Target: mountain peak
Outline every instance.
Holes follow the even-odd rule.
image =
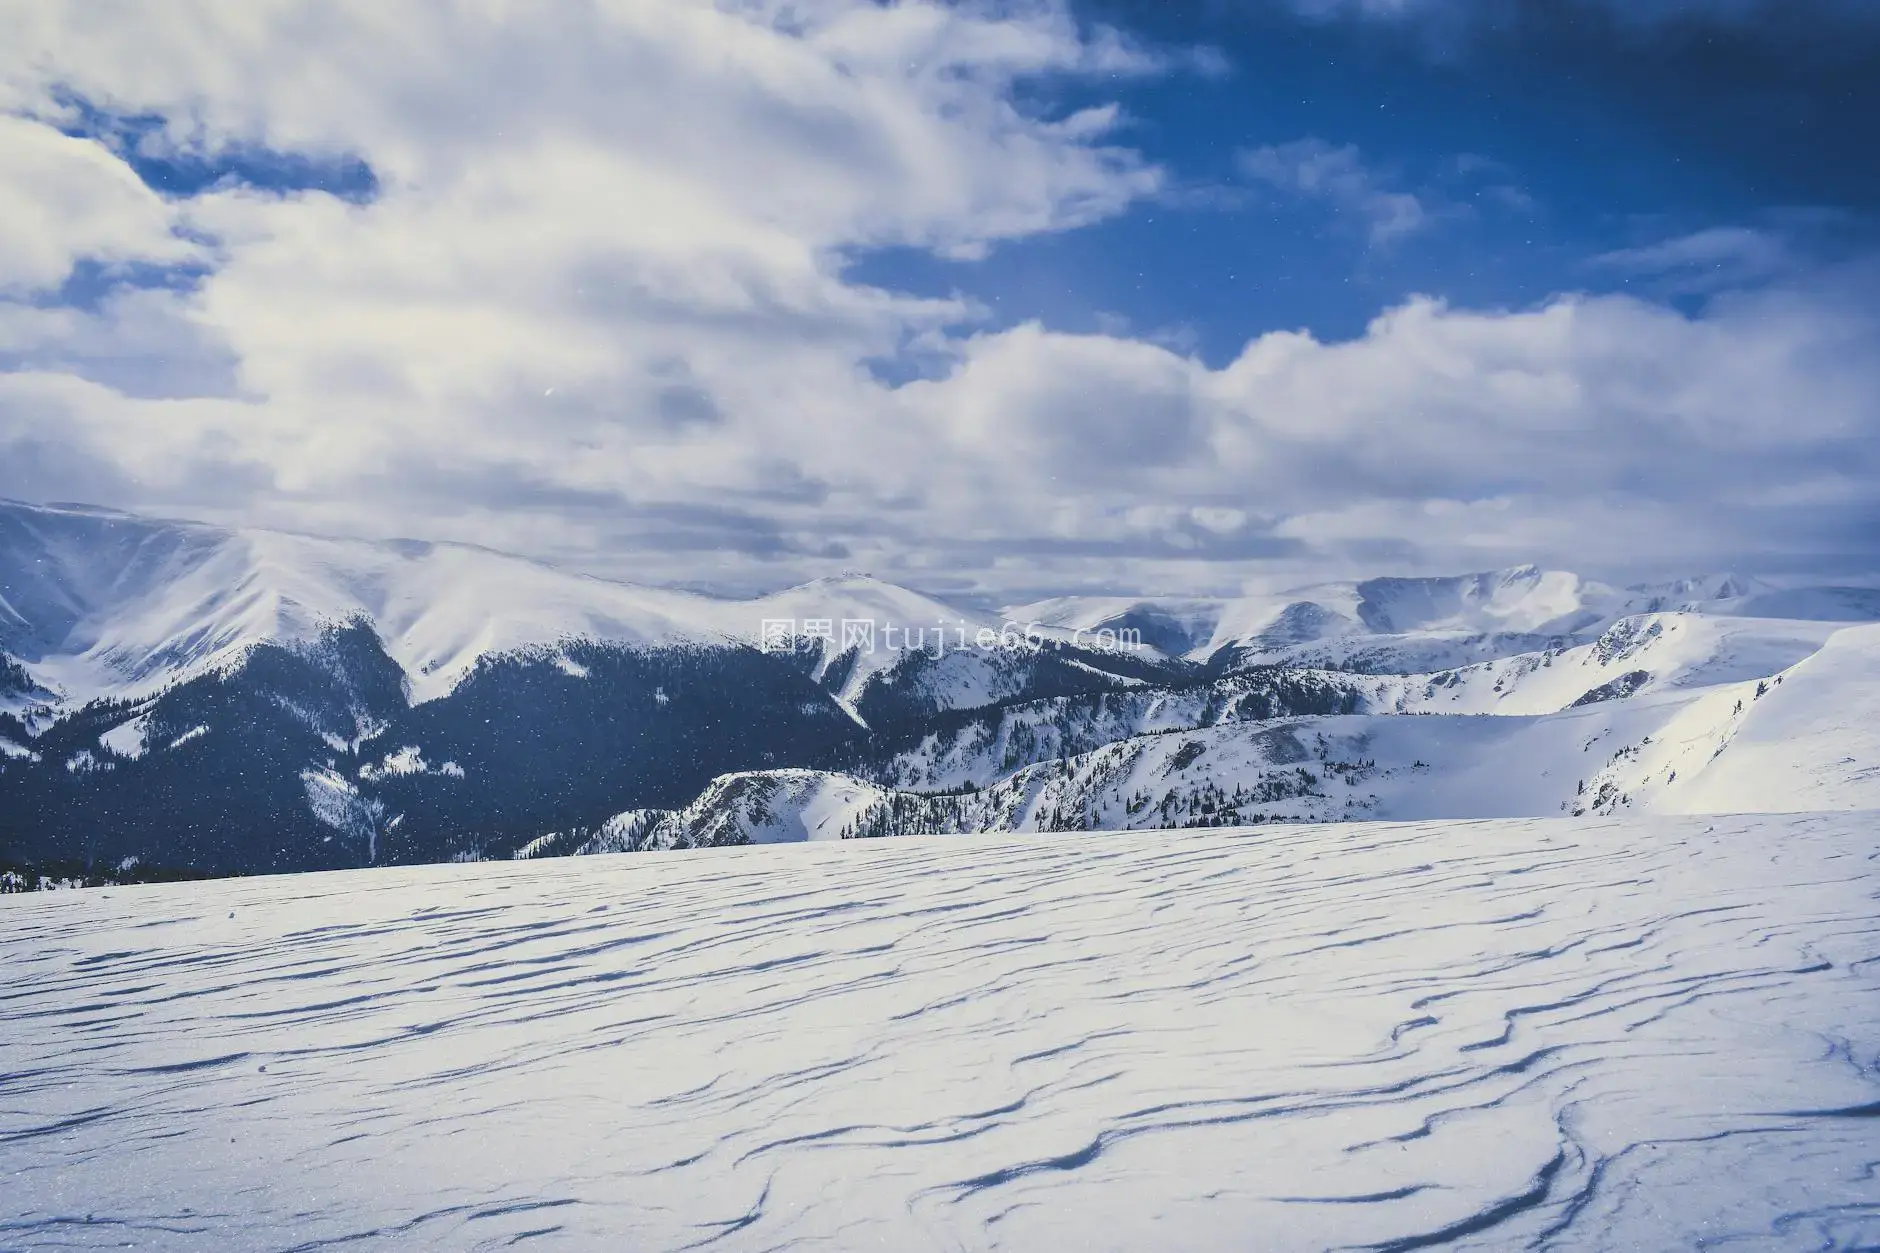
[[[845,570],[836,574],[820,576],[794,586],[801,587],[831,588],[850,587],[899,587],[868,572],[851,570]]]

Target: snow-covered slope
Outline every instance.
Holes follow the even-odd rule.
[[[570,640],[639,647],[767,645],[766,626],[780,623],[802,644],[819,650],[814,677],[853,711],[869,689],[916,679],[924,706],[948,710],[1003,699],[1024,690],[1039,649],[997,621],[863,575],[823,579],[746,602],[595,579],[479,548],[405,541],[372,543],[154,520],[85,507],[39,507],[0,501],[0,653],[10,652],[69,708],[101,696],[132,700],[189,677],[234,664],[259,642],[308,644],[339,623],[365,621],[409,678],[412,699],[420,704],[452,692],[481,659],[527,650],[552,652]]]
[[[1643,613],[1670,610],[1735,616],[1845,622],[1880,621],[1880,587],[1809,586],[1781,587],[1762,580],[1730,575],[1634,588],[1629,591],[1626,612]]]
[[[313,642],[326,627],[360,618],[370,621],[389,653],[412,678],[414,697],[423,701],[447,693],[482,655],[577,638],[632,644],[726,641],[715,623],[726,616],[721,603],[685,593],[605,582],[476,548],[406,542],[369,543],[160,521],[89,509],[0,504],[0,644],[27,663],[36,677],[77,703],[103,694],[127,699],[233,661],[258,642]]]
[[[53,693],[42,687],[21,662],[0,651],[0,715],[19,716],[53,698]]]
[[[843,774],[803,769],[732,773],[718,778],[695,800],[682,810],[635,809],[613,816],[593,833],[550,834],[545,850],[591,854],[783,843],[815,842],[853,838],[865,816],[891,796],[889,790]],[[537,856],[536,850],[525,850],[519,857]]]
[[[1634,615],[1619,619],[1593,642],[1568,648],[1553,648],[1427,675],[1381,676],[1364,685],[1378,712],[1539,714],[1650,691],[1693,689],[1772,676],[1810,656],[1843,626],[1838,622],[1724,617],[1687,612]]]
[[[1835,635],[1824,648],[1768,683],[1745,684],[1713,695],[1686,719],[1656,737],[1655,752],[1639,762],[1653,773],[1680,775],[1654,806],[1670,812],[1776,812],[1789,807],[1795,797],[1808,797],[1810,809],[1880,809],[1880,626],[1851,627]]]
[[[729,633],[756,640],[763,619],[793,622],[801,633],[808,622],[823,622],[832,635],[819,638],[825,666],[853,646],[873,650],[874,659],[864,658],[850,674],[849,682],[855,690],[900,652],[923,645],[931,650],[958,647],[963,634],[970,641],[982,628],[998,626],[997,622],[982,615],[961,610],[919,593],[862,574],[819,579],[746,603],[724,603],[722,626]],[[863,632],[853,644],[844,637],[845,624],[863,624]]]
[[[1135,630],[1145,644],[1194,660],[1231,658],[1238,664],[1279,664],[1405,674],[1447,669],[1588,642],[1629,616],[1669,613],[1841,623],[1880,620],[1880,589],[1829,587],[1779,588],[1755,579],[1723,575],[1619,589],[1567,572],[1525,567],[1446,578],[1386,578],[1306,587],[1279,594],[1212,600],[1189,598],[1065,597],[1007,608],[1007,618],[1038,622],[1061,631]]]
[[[763,621],[792,624],[799,637],[818,650],[814,675],[844,706],[859,715],[868,702],[870,687],[915,689],[921,707],[936,710],[968,708],[1009,698],[1023,691],[1038,648],[1019,631],[1005,630],[996,618],[958,609],[913,591],[866,576],[851,575],[816,580],[751,602],[717,602],[717,624],[728,634],[758,642]]]
[[[1871,814],[1814,818],[1545,821],[1200,831],[1097,837],[841,843],[692,855],[415,868],[0,899],[7,1030],[0,1033],[0,1172],[7,1181],[3,1244],[17,1249],[596,1249],[1187,1250],[1848,1250],[1880,1246],[1873,1114],[1880,1101],[1880,924]]]
[[[846,832],[863,835],[1119,829],[1358,819],[1519,817],[1620,811],[1690,813],[1880,810],[1880,625],[1837,629],[1822,650],[1772,677],[1682,689],[1678,684],[1562,705],[1556,698],[1586,681],[1585,659],[1559,658],[1552,668],[1575,676],[1563,686],[1539,667],[1537,687],[1555,686],[1543,713],[1442,714],[1368,713],[1256,718],[1236,715],[1221,684],[1196,692],[1151,697],[1107,696],[1083,713],[1089,726],[1072,728],[1062,703],[1038,702],[959,735],[931,736],[874,769],[870,782],[829,773],[789,772],[787,786],[766,782],[772,771],[740,776],[732,791],[709,790],[660,829],[693,833],[678,844],[738,844],[784,838],[808,825],[791,815],[800,802],[840,793]],[[1642,653],[1720,666],[1718,644],[1741,639],[1731,624],[1674,615],[1645,621],[1674,628],[1627,635]],[[1778,624],[1773,635],[1750,633],[1749,657],[1770,643],[1809,638],[1794,624]],[[753,793],[771,802],[756,821],[733,800]],[[596,844],[595,851],[671,845],[647,840]]]
[[[1005,616],[1067,629],[1140,628],[1149,624],[1167,624],[1143,633],[1143,641],[1200,661],[1228,649],[1262,658],[1300,646],[1360,636],[1565,636],[1607,620],[1624,600],[1620,592],[1570,573],[1523,566],[1507,570],[1445,578],[1389,578],[1306,587],[1278,594],[1227,599],[1070,597],[1011,607]]]
[[[1560,802],[1569,809],[1611,813],[1621,808],[1670,813],[1778,812],[1880,810],[1880,626],[1859,626],[1837,631],[1820,651],[1770,678],[1713,686],[1692,693],[1605,703],[1552,718],[1535,719],[1463,770],[1400,801],[1390,811],[1407,817],[1453,813],[1488,796],[1509,797],[1503,808],[1473,812],[1545,812],[1537,802],[1510,809],[1522,795],[1543,803],[1568,772],[1576,774],[1574,797]],[[1593,768],[1583,776],[1570,769],[1572,730],[1597,725],[1576,756]]]

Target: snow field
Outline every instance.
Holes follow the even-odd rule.
[[[1788,817],[1535,820],[899,840],[368,871],[9,898],[0,909],[7,1031],[0,1033],[1,1246],[13,1248],[268,1249],[1373,1249],[1856,1248],[1879,1242],[1880,924],[1873,813]]]

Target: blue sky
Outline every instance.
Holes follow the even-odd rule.
[[[1470,306],[1528,306],[1563,291],[1644,291],[1693,307],[1699,297],[1855,255],[1873,245],[1880,185],[1880,17],[1810,0],[1745,10],[1728,4],[1685,3],[1650,22],[1628,21],[1587,0],[1500,5],[1432,4],[1384,17],[1351,11],[1306,12],[1277,0],[1173,5],[1107,0],[1078,9],[1159,46],[1215,49],[1220,60],[1180,72],[1041,91],[1042,107],[1063,107],[1065,96],[1118,99],[1130,118],[1121,135],[1171,171],[1170,192],[1087,229],[1007,244],[989,261],[949,263],[912,249],[859,258],[858,277],[935,294],[958,288],[991,303],[1000,319],[1092,330],[1120,316],[1140,331],[1185,334],[1217,365],[1262,331],[1302,327],[1329,339],[1356,336],[1379,310],[1420,292]],[[1247,175],[1245,153],[1309,140],[1351,153],[1375,193],[1414,196],[1427,216],[1399,238],[1374,239],[1365,206],[1331,195],[1292,195]],[[1708,232],[1728,232],[1681,264],[1653,248]]]
[[[748,591],[847,568],[986,600],[1075,590],[1230,591],[1354,574],[1448,572],[1533,561],[1623,580],[1728,568],[1815,579],[1880,573],[1880,174],[1880,8],[1861,0],[981,0],[646,0],[523,13],[463,2],[389,9],[359,0],[204,0],[169,16],[0,0],[11,41],[0,59],[0,493],[332,533],[465,540],[643,581]]]

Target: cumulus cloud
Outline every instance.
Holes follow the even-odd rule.
[[[1000,414],[1011,432],[1065,409],[1064,395],[1042,382],[1075,377],[1083,420],[1045,419],[1090,437],[1053,461],[1054,510],[1041,529],[1049,536],[1101,537],[1142,558],[1211,558],[1230,564],[1251,554],[1360,568],[1394,563],[1463,568],[1532,557],[1602,570],[1647,572],[1738,561],[1787,569],[1827,555],[1871,561],[1870,530],[1880,514],[1878,413],[1880,326],[1856,296],[1786,290],[1718,301],[1698,317],[1630,297],[1564,297],[1522,313],[1468,311],[1421,299],[1385,313],[1357,340],[1327,343],[1295,332],[1261,336],[1221,370],[1132,343],[1093,344],[1028,328],[971,345],[962,368],[922,399],[935,411],[958,405]],[[1134,456],[1129,503],[1116,499],[1116,449],[1102,432],[1122,408],[1169,437],[1165,450]],[[984,527],[1014,526],[1012,484],[989,474],[974,508]],[[1236,527],[1219,526],[1199,509],[1239,510]],[[1871,293],[1870,274],[1848,280]]]
[[[542,13],[463,3],[388,10],[376,4],[201,3],[152,14],[144,7],[7,5],[0,94],[13,113],[0,131],[0,205],[13,207],[0,281],[43,298],[15,303],[0,326],[8,433],[15,440],[63,437],[105,462],[126,454],[150,497],[187,503],[204,450],[217,445],[272,481],[271,505],[330,521],[359,514],[358,488],[400,461],[476,478],[489,467],[641,502],[727,492],[773,495],[843,422],[868,422],[874,387],[857,362],[974,312],[961,302],[913,299],[845,281],[845,259],[859,249],[902,244],[970,258],[1004,241],[1101,219],[1158,188],[1160,172],[1108,137],[1119,118],[1113,106],[1052,115],[1018,107],[1012,86],[1025,77],[1149,73],[1157,62],[1112,32],[1083,29],[1051,3],[971,10],[943,5],[610,3]],[[362,162],[378,188],[367,202],[228,181],[191,198],[160,198],[105,144],[58,130],[97,112],[145,119],[138,152],[213,164],[219,154],[260,150]],[[175,262],[208,254],[213,272],[187,291],[123,294],[88,312],[45,306],[76,260]],[[188,344],[202,367],[195,397],[97,365],[108,344]],[[379,499],[363,525],[422,525]]]
[[[1871,278],[1716,299],[1695,316],[1639,299],[1561,297],[1532,310],[1480,311],[1411,300],[1347,343],[1269,333],[1218,369],[1171,343],[1026,325],[992,330],[970,297],[922,298],[858,282],[851,260],[886,245],[970,258],[1119,213],[1161,187],[1161,171],[1127,144],[1114,106],[1050,111],[1027,84],[1168,70],[1157,57],[1044,1],[1003,7],[854,1],[608,3],[530,11],[478,4],[209,3],[70,7],[0,2],[11,40],[0,52],[0,203],[31,201],[0,261],[0,495],[73,498],[308,529],[472,540],[650,580],[749,586],[847,566],[990,593],[1093,582],[1217,587],[1288,562],[1451,567],[1509,560],[1695,565],[1859,547],[1877,529]],[[1310,144],[1249,154],[1249,173],[1347,207],[1382,241],[1417,228],[1424,206],[1368,171],[1355,151]],[[294,154],[310,168],[369,169],[345,195],[240,174],[230,153]],[[152,193],[134,162],[183,159],[236,173],[175,196]],[[915,352],[931,367],[914,382],[885,383],[867,363]],[[133,143],[84,133],[98,114],[144,119]]]
[[[168,207],[121,161],[101,145],[25,119],[0,115],[0,218],[7,226],[0,234],[0,291],[22,292],[60,283],[80,258],[109,263],[182,263],[198,258],[201,249],[177,234]]]

